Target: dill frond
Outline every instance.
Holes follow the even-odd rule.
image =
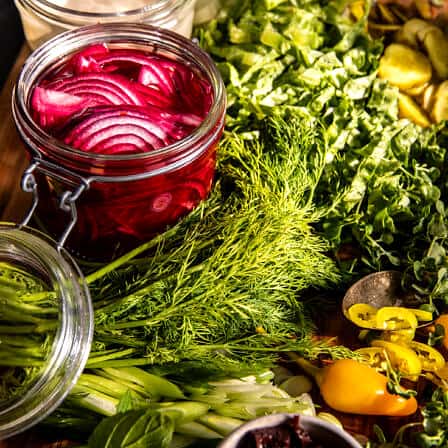
[[[95,340],[108,350],[123,346],[133,347],[138,352],[124,359],[115,357],[106,365],[141,363],[164,365],[192,360],[211,369],[233,371],[248,365],[264,367],[273,365],[282,351],[313,351],[313,344],[309,336],[312,326],[305,313],[299,294],[310,288],[326,287],[339,279],[334,263],[324,254],[328,248],[326,242],[314,233],[312,225],[319,218],[319,211],[312,206],[312,195],[323,165],[325,148],[316,146],[318,127],[296,120],[289,121],[278,117],[265,123],[269,139],[261,135],[259,139],[245,140],[234,134],[227,133],[221,144],[216,183],[210,198],[174,228],[160,237],[156,246],[141,258],[130,260],[93,282],[95,310]],[[310,171],[307,161],[312,156],[316,161],[316,171]]]

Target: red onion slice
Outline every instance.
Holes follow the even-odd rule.
[[[39,123],[42,127],[47,128],[63,123],[77,113],[97,104],[95,99],[87,97],[81,97],[66,93],[40,87],[35,87],[31,101],[31,105],[38,118]]]
[[[213,98],[210,84],[204,80],[188,65],[156,55],[149,55],[143,51],[126,49],[110,49],[105,45],[94,45],[81,50],[59,69],[46,78],[34,89],[31,106],[37,122],[67,144],[82,150],[106,154],[111,154],[149,151],[166,146],[187,136],[200,125],[211,106]]]
[[[91,88],[98,92],[103,92],[106,100],[109,98],[108,104],[130,104],[143,106],[146,105],[145,98],[138,92],[133,83],[123,76],[118,74],[98,73],[88,73],[53,81],[45,87],[60,91],[76,94],[77,89],[85,88],[87,89]],[[111,98],[120,98],[119,103],[114,103]]]
[[[144,119],[127,115],[116,115],[105,118],[100,115],[94,115],[95,120],[88,119],[90,123],[86,126],[84,122],[80,122],[79,125],[75,126],[68,135],[64,139],[65,143],[86,151],[93,150],[95,146],[101,142],[107,141],[116,135],[125,134],[131,134],[136,135],[144,140],[149,146],[149,148],[154,149],[165,146],[170,143],[169,137],[159,126]]]

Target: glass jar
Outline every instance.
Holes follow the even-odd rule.
[[[220,0],[196,0],[195,7],[194,20],[194,24],[197,25],[205,23],[215,18],[218,14],[220,7]]]
[[[13,95],[13,114],[15,123],[33,161],[26,175],[31,175],[30,189],[38,196],[37,217],[46,232],[52,235],[60,234],[69,226],[71,232],[67,242],[68,249],[79,257],[105,261],[117,256],[162,232],[188,213],[208,195],[213,180],[216,161],[216,148],[223,131],[226,106],[225,88],[219,72],[209,56],[193,42],[175,33],[143,24],[106,24],[76,29],[56,36],[33,53],[27,60],[18,78]],[[114,155],[96,154],[74,149],[46,133],[33,119],[30,110],[31,94],[34,86],[47,73],[60,67],[72,55],[87,46],[104,42],[111,48],[143,50],[152,55],[173,59],[186,65],[206,79],[211,87],[212,103],[206,117],[199,126],[186,137],[162,148],[137,154]]]
[[[0,399],[0,440],[24,431],[49,415],[63,400],[76,382],[84,367],[89,354],[93,331],[93,313],[89,292],[78,266],[64,249],[57,249],[55,243],[45,235],[31,228],[5,224],[0,224],[0,270],[2,298],[0,305],[0,376],[2,380],[2,395]],[[13,304],[6,293],[8,282],[4,269],[4,262],[33,275],[48,286],[50,296],[51,308],[44,308],[42,298],[31,301],[28,295],[26,304],[17,311],[17,302],[13,293]],[[7,374],[19,379],[22,375],[11,373],[12,366],[20,365],[19,359],[22,353],[18,347],[25,347],[25,360],[23,366],[27,368],[27,380],[20,385],[20,393],[4,396]],[[46,351],[38,346],[38,354],[47,353],[40,358],[35,354],[28,354],[30,349],[44,336],[49,338],[45,340]],[[34,372],[31,382],[29,371],[32,367]],[[20,373],[26,373],[19,368]],[[17,279],[17,274],[12,278]]]
[[[33,50],[55,35],[73,28],[101,23],[119,22],[140,23],[145,23],[173,30],[187,37],[191,36],[194,13],[194,0],[126,0],[122,1],[112,0],[14,0],[20,14],[26,39]]]

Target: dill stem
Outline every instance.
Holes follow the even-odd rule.
[[[118,359],[112,359],[98,360],[94,358],[87,361],[86,367],[91,368],[115,368],[128,367],[141,366],[154,365],[153,361],[149,358],[136,358],[132,358]]]
[[[104,342],[119,344],[119,345],[137,348],[145,347],[148,343],[144,340],[137,340],[134,338],[123,335],[116,336],[104,333],[100,331],[96,331],[95,336],[96,340]]]
[[[155,315],[150,318],[142,319],[134,321],[127,321],[113,324],[113,329],[121,330],[126,329],[155,325],[168,319],[174,315],[181,316],[184,314],[183,310],[186,309],[191,313],[191,307],[195,304],[205,304],[209,292],[207,291],[194,296],[190,299],[186,301],[178,302],[171,304],[167,307],[164,308]],[[248,297],[246,293],[241,293],[233,296],[231,302],[242,300]],[[224,304],[221,304],[221,308],[224,308]]]
[[[22,325],[0,325],[0,334],[16,334],[45,333],[51,330],[55,330],[58,326],[58,321],[51,321],[49,322],[42,322],[38,324]]]
[[[93,352],[90,355],[87,361],[86,367],[92,367],[93,365],[97,366],[98,363],[102,363],[105,361],[112,360],[116,358],[120,358],[132,355],[137,351],[132,348],[127,349],[105,354],[97,355]]]
[[[57,298],[57,293],[54,291],[41,291],[43,292],[29,293],[25,293],[18,296],[22,302],[46,303],[45,304]]]
[[[85,279],[87,284],[91,284],[109,273],[116,270],[123,265],[136,257],[140,254],[146,251],[155,247],[163,240],[172,235],[176,235],[178,224],[169,229],[163,233],[156,236],[152,239],[145,243],[132,250],[108,264],[87,276]]]
[[[148,295],[154,288],[157,288],[157,282],[169,280],[178,276],[178,272],[174,272],[169,274],[158,277],[154,277],[151,284],[135,291],[128,295],[124,296],[120,298],[108,299],[104,299],[101,301],[95,303],[95,313],[100,313],[109,312],[120,306],[125,304],[129,301],[132,301],[139,297],[144,295]],[[204,263],[189,268],[189,274],[201,271],[204,267]]]
[[[31,313],[43,315],[44,314],[51,314],[55,315],[59,312],[58,308],[54,307],[46,307],[29,304],[16,300],[11,299],[6,301],[9,308],[13,308],[16,312],[21,311],[27,314]]]
[[[11,355],[20,356],[24,355],[27,356],[31,356],[38,359],[43,359],[45,352],[42,346],[35,344],[32,348],[31,346],[25,347],[16,347],[18,346],[13,347],[6,345],[5,346],[2,338],[1,343],[2,345],[0,351],[0,356],[3,360]],[[2,362],[0,359],[0,364]]]
[[[13,357],[9,356],[7,357],[0,351],[0,366],[5,367],[22,367],[26,368],[31,367],[39,367],[43,366],[44,359],[38,359],[31,357],[23,357],[19,356]]]

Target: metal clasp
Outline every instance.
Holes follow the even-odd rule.
[[[34,173],[38,171],[54,179],[73,186],[73,189],[64,191],[59,200],[59,208],[65,212],[71,215],[70,221],[66,227],[57,243],[57,248],[61,249],[64,245],[69,235],[73,229],[76,223],[78,218],[76,206],[76,201],[84,191],[88,189],[93,178],[85,178],[63,168],[51,162],[38,158],[40,159],[33,159],[32,164],[24,171],[21,182],[21,187],[24,192],[32,193],[32,203],[25,217],[19,225],[20,228],[28,224],[36,209],[39,201],[39,197],[37,184]]]

